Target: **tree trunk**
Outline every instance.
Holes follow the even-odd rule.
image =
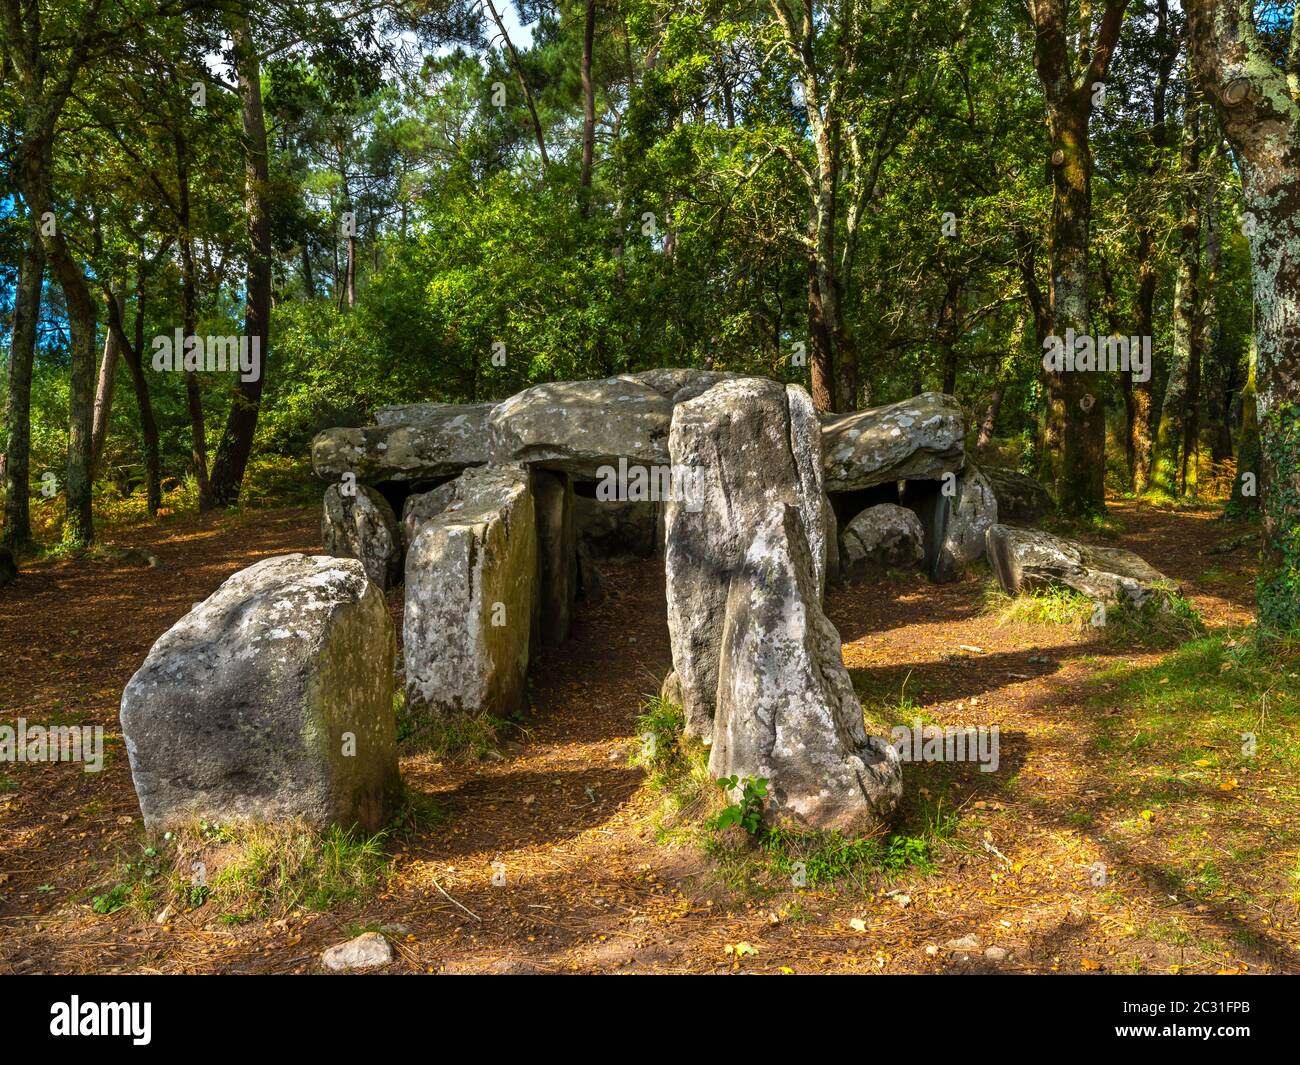
[[[592,72],[592,59],[596,18],[595,0],[586,0],[581,71],[584,113],[580,186],[582,190],[581,203],[582,218],[587,218],[590,208],[590,195],[594,149],[595,127],[595,93]]]
[[[20,548],[31,541],[29,503],[30,481],[30,395],[45,262],[41,240],[34,216],[21,264],[15,298],[12,338],[8,371],[8,401],[6,409],[5,494],[3,544]]]
[[[272,259],[270,205],[265,197],[268,180],[268,149],[261,94],[260,63],[253,41],[250,21],[243,17],[234,19],[231,26],[240,91],[245,163],[245,207],[249,237],[249,257],[244,330],[250,345],[256,342],[260,355],[260,371],[252,381],[239,380],[212,470],[211,487],[214,503],[225,507],[237,503],[258,420],[260,400],[269,365],[269,333],[272,279]]]
[[[1191,400],[1190,383],[1199,380],[1199,334],[1197,316],[1200,302],[1201,198],[1197,185],[1199,172],[1200,144],[1198,108],[1193,89],[1189,86],[1184,125],[1181,174],[1182,190],[1182,218],[1180,226],[1179,256],[1174,299],[1173,344],[1168,378],[1156,440],[1150,481],[1156,490],[1172,495],[1178,491],[1178,473],[1181,467],[1180,457],[1186,433],[1186,415]]]
[[[110,328],[106,332],[95,397],[92,422],[92,477],[100,473],[102,455],[112,410],[120,351],[120,345],[117,334]],[[110,293],[109,298],[116,302],[120,315],[123,297],[121,291]]]
[[[1053,204],[1049,251],[1051,280],[1049,298],[1052,333],[1064,341],[1068,329],[1078,336],[1090,336],[1089,259],[1092,160],[1088,127],[1096,85],[1104,79],[1128,0],[1107,0],[1093,40],[1074,41],[1076,26],[1069,0],[1029,0],[1035,31],[1035,66],[1044,91],[1053,183]],[[1061,374],[1045,372],[1049,395],[1044,447],[1051,453],[1052,420],[1058,411],[1062,421],[1061,459],[1056,478],[1058,506],[1069,516],[1087,516],[1104,511],[1105,387],[1101,373],[1077,370]],[[1082,72],[1076,73],[1075,54],[1083,56]]]
[[[1153,91],[1153,120],[1150,128],[1151,156],[1148,168],[1148,183],[1153,188],[1164,167],[1168,132],[1166,117],[1167,90],[1179,48],[1169,33],[1168,0],[1158,0],[1156,7],[1157,27],[1153,42],[1161,58]],[[1137,335],[1141,338],[1153,338],[1155,298],[1157,289],[1158,244],[1156,212],[1149,204],[1151,197],[1143,197],[1138,232],[1138,261],[1135,308]],[[1153,368],[1145,381],[1131,381],[1132,405],[1128,436],[1130,448],[1130,487],[1137,494],[1147,491],[1152,454]]]
[[[1090,183],[1092,165],[1085,108],[1059,115],[1053,140],[1064,152],[1065,159],[1056,169],[1051,248],[1052,273],[1049,291],[1053,333],[1063,338],[1071,328],[1076,336],[1091,335],[1089,297]],[[1077,370],[1056,376],[1063,421],[1062,464],[1057,474],[1058,504],[1067,515],[1088,516],[1104,511],[1105,384],[1101,373]]]
[[[135,297],[134,343],[125,336],[121,307],[112,301],[108,304],[109,327],[117,337],[131,377],[139,415],[146,475],[147,504],[150,514],[156,514],[161,507],[161,469],[158,433],[141,353],[144,346],[144,263],[142,255],[137,270]]]
[[[1220,238],[1217,214],[1217,187],[1212,174],[1203,191],[1201,217],[1204,231],[1205,255],[1199,286],[1200,301],[1195,322],[1197,341],[1188,369],[1187,395],[1184,410],[1184,433],[1181,476],[1183,494],[1196,497],[1199,477],[1200,416],[1202,380],[1207,377],[1205,366],[1217,348],[1217,316],[1216,289],[1220,252]]]
[[[1236,473],[1233,484],[1230,507],[1235,510],[1253,510],[1259,506],[1260,448],[1256,387],[1257,372],[1256,346],[1252,338],[1248,359],[1247,379],[1241,394],[1241,422],[1236,447]]]
[[[1293,94],[1300,89],[1276,64],[1255,31],[1249,5],[1212,0],[1188,0],[1187,8],[1192,55],[1197,73],[1239,157],[1250,239],[1255,318],[1257,411],[1259,420],[1263,565],[1258,588],[1259,622],[1266,629],[1300,631],[1300,109]]]
[[[811,255],[807,259],[808,289],[808,354],[810,373],[811,393],[815,409],[824,413],[836,410],[834,391],[835,386],[832,342],[823,317],[815,263]]]
[[[197,301],[190,204],[190,171],[187,145],[181,133],[175,132],[174,137],[177,162],[179,242],[182,270],[182,327],[186,341],[197,333]],[[202,404],[202,395],[197,372],[186,369],[185,374],[186,398],[191,430],[191,458],[198,489],[199,513],[205,513],[213,508],[213,503],[209,477],[205,419]]]
[[[532,93],[527,83],[519,56],[505,29],[504,24],[492,0],[486,0],[486,6],[496,26],[505,46],[511,66],[526,103],[532,122],[541,160],[542,171],[545,172],[549,165],[549,161],[543,130]]]

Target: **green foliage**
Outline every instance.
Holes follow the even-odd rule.
[[[1264,563],[1257,589],[1260,626],[1262,630],[1290,635],[1300,634],[1300,406],[1287,404],[1269,412],[1259,428],[1263,467],[1270,475],[1271,483],[1261,499],[1266,532]]]
[[[999,624],[1047,624],[1068,626],[1119,647],[1168,647],[1197,638],[1205,632],[1205,626],[1194,606],[1173,588],[1155,589],[1140,607],[1126,597],[1105,606],[1104,625],[1096,624],[1098,604],[1086,596],[1064,586],[1049,586],[1028,590],[1015,597],[1005,595],[995,579],[989,578],[983,590],[984,609],[996,617]]]
[[[407,705],[404,694],[399,692],[393,698],[397,740],[406,750],[426,752],[438,757],[481,760],[498,748],[501,732],[511,723],[485,712],[473,714],[438,714],[423,708],[413,708]]]
[[[755,779],[748,777],[740,779],[734,775],[718,779],[716,783],[726,794],[731,795],[738,789],[742,792],[739,801],[727,805],[708,822],[716,833],[739,824],[751,838],[757,836],[761,830],[764,806],[768,791],[768,781],[764,778]]]

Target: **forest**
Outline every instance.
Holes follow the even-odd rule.
[[[1300,964],[1300,403],[1300,5],[1246,0],[0,0],[0,721],[103,727],[104,771],[0,760],[0,916],[17,933],[0,946],[0,971],[302,971],[329,942],[372,934],[410,971],[853,971],[1296,972]],[[492,456],[402,470],[391,425],[423,425],[431,404],[484,411],[496,450],[508,405],[583,382],[650,381],[674,369],[806,390],[826,450],[827,540],[845,568],[834,582],[806,509],[799,518],[868,733],[935,725],[1002,729],[1001,767],[906,765],[898,810],[871,830],[796,832],[778,816],[780,783],[694,750],[693,670],[683,664],[687,577],[674,570],[674,535],[700,537],[669,502],[645,525],[646,552],[600,552],[580,527],[555,646],[525,648],[527,699],[458,715],[420,710],[411,658],[431,645],[413,626],[412,597],[448,598],[417,565],[415,499]],[[271,886],[250,854],[285,856],[302,837],[204,824],[161,848],[124,737],[132,690],[180,617],[269,557],[322,551],[358,557],[387,600],[407,687],[392,697],[405,806],[383,833],[312,836]],[[1073,549],[1134,552],[1160,580],[1160,607],[1098,605],[1082,585],[1011,588],[990,541],[939,582],[944,525],[918,483],[983,469],[1008,523],[1004,483],[1042,498],[1031,522]],[[932,396],[957,413],[948,464],[876,476],[834,467],[828,432]],[[389,516],[395,547],[376,577],[362,548],[331,550],[338,476]],[[543,496],[598,480],[566,444],[540,455],[526,425],[510,461],[530,463],[544,571]],[[917,521],[915,558],[845,538],[882,489]],[[674,463],[691,430],[680,393],[657,431]],[[322,440],[358,443],[354,475],[322,456]],[[231,875],[177,887],[194,855]],[[594,426],[616,404],[596,391],[573,420]],[[224,954],[200,933],[216,920],[232,927]],[[915,920],[941,894],[956,917]]]

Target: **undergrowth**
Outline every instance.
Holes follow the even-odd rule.
[[[1125,598],[1099,609],[1099,603],[1074,590],[1053,586],[1036,588],[1015,596],[1006,596],[995,579],[990,578],[985,585],[982,597],[986,613],[994,616],[998,624],[1039,624],[1064,625],[1110,644],[1127,647],[1169,648],[1205,635],[1204,623],[1194,606],[1173,589],[1157,589],[1140,606]]]
[[[715,780],[708,771],[708,749],[683,737],[684,715],[682,709],[656,696],[647,698],[637,719],[640,746],[630,761],[649,770],[648,786],[664,795],[664,808],[658,827],[660,838],[699,846],[713,861],[718,878],[731,890],[764,894],[847,881],[864,890],[873,878],[910,868],[923,872],[932,871],[938,845],[956,833],[957,819],[939,806],[916,809],[891,833],[855,839],[834,831],[798,831],[771,824],[761,816],[767,805],[767,781],[748,778]]]

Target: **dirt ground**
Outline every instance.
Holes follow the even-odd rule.
[[[443,814],[428,830],[393,837],[394,876],[379,896],[326,911],[226,927],[197,910],[162,925],[121,912],[98,916],[88,900],[142,836],[117,718],[120,692],[159,634],[233,572],[267,555],[316,548],[317,512],[294,508],[207,519],[180,518],[119,534],[117,543],[155,553],[155,569],[82,561],[33,565],[0,595],[0,720],[103,725],[115,741],[103,773],[84,773],[78,765],[0,765],[0,972],[316,972],[321,950],[364,928],[383,928],[396,949],[393,972],[1195,972],[1300,972],[1297,889],[1270,865],[1248,891],[1191,892],[1169,855],[1176,834],[1147,830],[1136,766],[1099,755],[1101,730],[1127,727],[1129,707],[1107,704],[1107,669],[1160,661],[1161,655],[1100,646],[1057,625],[997,625],[984,607],[979,575],[948,586],[893,580],[831,593],[827,610],[844,638],[844,658],[861,690],[907,695],[931,722],[1001,726],[1001,766],[997,773],[932,774],[932,766],[905,766],[905,787],[916,797],[941,791],[957,822],[927,871],[909,868],[861,883],[763,893],[729,888],[697,844],[664,842],[655,828],[665,800],[627,760],[636,743],[635,713],[670,665],[660,564],[607,564],[605,602],[582,609],[570,641],[543,654],[531,670],[531,713],[492,759],[465,764],[412,753],[401,761],[405,782],[435,799]],[[1163,511],[1116,503],[1122,541],[1179,581],[1212,627],[1245,624],[1251,614],[1253,552],[1206,555],[1226,533],[1210,511]],[[1291,848],[1297,781],[1243,776],[1229,791],[1212,788],[1175,808],[1191,829],[1229,850]],[[979,946],[949,946],[971,936]]]

